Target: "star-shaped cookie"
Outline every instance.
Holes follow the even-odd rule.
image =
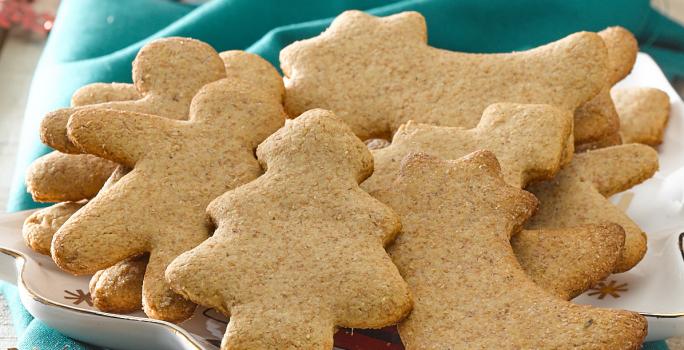
[[[399,326],[400,337],[407,349],[551,349],[570,348],[593,349],[637,349],[645,339],[647,323],[643,316],[633,312],[595,308],[571,304],[544,291],[530,280],[519,266],[510,244],[511,237],[534,212],[537,202],[533,195],[506,183],[493,154],[486,151],[479,151],[458,160],[445,161],[422,154],[409,155],[403,162],[400,175],[392,188],[377,195],[382,201],[391,205],[402,219],[402,231],[389,251],[401,274],[408,283],[415,299],[413,311]]]

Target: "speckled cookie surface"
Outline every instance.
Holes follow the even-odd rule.
[[[47,202],[78,201],[94,197],[103,185],[116,166],[113,162],[90,155],[77,154],[73,155],[55,151],[35,160],[27,170],[26,179],[27,190],[32,196],[34,201]],[[102,83],[93,83],[85,86],[77,90],[72,96],[71,103],[72,107],[77,107],[115,101],[124,101],[140,97],[134,85],[117,83],[110,84]]]
[[[53,235],[68,219],[72,215],[84,205],[84,203],[76,202],[62,202],[46,208],[40,209],[34,212],[25,220],[22,228],[22,232],[25,243],[33,250],[41,254],[50,255],[50,248]]]
[[[227,79],[248,81],[255,86],[257,86],[266,93],[270,94],[276,99],[281,99],[284,95],[284,87],[282,79],[276,69],[267,61],[258,55],[239,50],[222,51],[219,55],[224,63]]]
[[[371,194],[390,188],[398,175],[402,159],[410,153],[421,152],[444,159],[457,159],[477,150],[485,149],[494,153],[500,161],[504,179],[512,186],[524,188],[529,182],[552,178],[560,169],[561,165],[568,161],[562,158],[572,155],[572,114],[550,106],[540,105],[496,104],[486,109],[478,126],[474,129],[434,126],[410,122],[400,127],[389,146],[373,151],[375,166],[374,174],[361,185]],[[551,229],[527,232],[519,238],[515,247],[521,249],[518,258],[528,274],[544,288],[564,297],[577,294],[608,275],[614,268],[617,254],[621,253],[622,245],[608,244],[625,237],[623,232],[606,232],[605,228],[598,226],[587,226],[560,230]],[[606,244],[592,244],[594,238],[602,233],[606,233]],[[574,261],[573,270],[565,274],[560,271],[568,261]],[[565,152],[569,145],[571,151]]]
[[[356,328],[379,328],[396,323],[409,312],[411,305],[408,289],[383,247],[392,241],[400,228],[399,218],[388,208],[370,196],[357,185],[373,172],[373,159],[363,142],[355,137],[347,125],[326,110],[312,110],[291,121],[261,144],[256,153],[267,172],[254,181],[227,193],[212,202],[207,211],[217,228],[213,236],[198,247],[180,256],[168,268],[166,276],[175,290],[194,301],[214,308],[231,317],[221,349],[332,349],[333,335],[337,326]]]
[[[626,144],[576,154],[571,163],[562,170],[553,180],[533,184],[527,188],[540,200],[540,208],[536,215],[529,221],[526,227],[532,229],[564,228],[586,224],[599,224],[609,222],[619,224],[625,231],[625,244],[615,271],[620,272],[627,271],[639,262],[646,252],[646,235],[626,214],[609,202],[606,197],[628,189],[651,177],[659,167],[657,153],[650,147],[638,144]]]
[[[534,212],[537,202],[531,194],[505,183],[494,155],[486,151],[479,151],[459,160],[444,161],[421,154],[410,155],[403,163],[400,176],[391,189],[380,194],[384,202],[389,203],[402,218],[402,231],[389,251],[400,272],[408,283],[415,299],[413,311],[399,326],[400,335],[406,349],[563,349],[639,349],[646,335],[647,321],[641,316],[632,312],[594,308],[571,304],[548,293],[532,282],[518,264],[511,248],[510,238]]]
[[[97,272],[91,281],[91,293],[94,306],[106,312],[128,312],[141,309],[141,291],[146,261],[127,259],[109,268]],[[238,51],[231,51],[219,55],[227,73],[232,79],[238,79],[255,83],[278,99],[282,98],[283,87],[281,79],[274,67],[256,55]],[[83,87],[76,91],[72,97],[72,106],[77,107],[115,101],[127,101],[123,103],[99,105],[109,108],[129,109],[131,101],[142,98],[135,85],[114,83],[95,83]],[[81,177],[92,176],[93,167],[86,166],[77,160],[83,158],[98,163],[115,164],[107,160],[90,155],[55,153],[51,154],[60,162],[66,164],[72,171],[80,171]],[[72,181],[65,183],[60,183],[61,187],[50,188],[54,196],[69,196],[77,198],[81,196],[74,188],[79,189],[85,186],[82,181]],[[109,178],[105,186],[111,186],[130,170],[120,166]],[[152,46],[148,53],[139,55],[140,61],[151,60],[155,53],[163,52],[162,48]],[[49,255],[51,236],[59,227],[50,229],[50,236],[40,241],[48,245],[40,247]],[[189,49],[208,52],[204,44],[192,41]],[[91,184],[93,195],[102,187],[102,180],[96,186]],[[53,123],[53,133],[59,134],[58,125]],[[209,61],[215,63],[219,60],[213,55]],[[162,46],[179,44],[179,42],[161,44]],[[61,133],[66,133],[66,123],[64,125]],[[177,87],[175,91],[183,91],[183,87]],[[68,109],[70,114],[78,109]],[[27,230],[35,230],[35,225]],[[141,283],[128,283],[136,280]],[[127,283],[120,283],[116,281],[127,281]],[[62,222],[69,217],[64,216]]]
[[[36,159],[27,170],[26,181],[27,189],[35,202],[54,202],[77,201],[94,197],[107,180],[117,165],[111,162],[92,155],[82,154],[66,154],[55,151]]]
[[[572,151],[565,152],[568,147],[572,147],[572,114],[548,105],[526,105],[502,103],[490,106],[484,112],[479,124],[473,129],[427,125],[410,122],[401,126],[394,136],[391,144],[384,148],[373,151],[375,166],[374,174],[363,183],[362,187],[372,194],[376,191],[391,187],[394,180],[398,175],[401,161],[410,152],[423,152],[444,159],[457,159],[476,150],[485,149],[494,153],[501,162],[505,180],[511,185],[522,188],[530,182],[552,178],[560,169],[561,165],[567,162],[563,157],[572,156]]]
[[[620,128],[620,120],[610,93],[610,88],[629,74],[634,65],[638,51],[638,44],[636,38],[627,29],[620,27],[609,27],[597,33],[603,40],[607,49],[609,73],[607,81],[600,93],[587,103],[579,107],[575,114],[575,140],[578,145],[591,144],[584,147],[577,147],[581,150],[584,150],[615,145],[617,140],[613,135],[617,135]]]
[[[143,285],[143,306],[147,316],[172,321],[180,321],[190,316],[195,306],[171,291],[162,276],[168,263],[179,254],[196,246],[209,236],[209,228],[205,220],[204,209],[211,200],[228,190],[253,179],[262,172],[253,152],[258,143],[282,125],[284,118],[281,100],[245,82],[224,79],[204,86],[191,102],[189,121],[181,121],[145,114],[107,109],[90,109],[78,111],[69,119],[68,134],[75,145],[87,152],[116,162],[133,169],[110,187],[104,190],[64,224],[52,241],[52,257],[62,269],[75,274],[88,274],[113,265],[129,257],[145,253],[150,254]]]
[[[507,54],[469,54],[437,49],[426,45],[427,34],[424,17],[416,12],[406,12],[381,18],[368,15],[358,11],[347,11],[338,16],[325,32],[314,38],[293,43],[280,52],[280,63],[285,76],[286,96],[286,109],[290,116],[295,116],[311,108],[323,108],[331,110],[348,124],[361,139],[388,138],[403,124],[410,120],[428,124],[471,128],[476,126],[485,108],[493,103],[504,102],[549,104],[571,111],[593,98],[605,85],[608,73],[606,48],[601,37],[594,33],[576,33],[556,42],[527,51]]]
[[[114,313],[129,313],[141,310],[142,306],[142,290],[148,259],[147,255],[129,258],[118,263],[106,269],[96,272],[90,280],[89,289],[93,303],[93,306],[102,311]]]
[[[97,108],[108,108],[156,115],[172,119],[186,119],[189,111],[190,102],[199,89],[209,83],[226,77],[224,64],[216,51],[208,45],[197,40],[186,38],[165,38],[152,41],[140,50],[133,64],[132,78],[140,99],[105,103],[85,107],[60,109],[45,116],[41,124],[41,140],[53,148],[65,153],[83,153],[69,139],[66,133],[66,125],[70,116],[79,110]],[[76,97],[87,99],[87,91]],[[127,94],[134,96],[128,88],[123,88]]]
[[[135,85],[126,83],[93,83],[82,87],[74,92],[71,99],[71,106],[75,107],[115,101],[127,101],[140,99],[142,97]]]
[[[602,225],[586,225],[560,229],[523,230],[511,239],[511,244],[516,257],[522,268],[537,285],[565,300],[569,300],[582,293],[611,274],[617,264],[623,249],[625,238],[624,230],[617,224],[604,224]]]
[[[76,202],[94,197],[106,182],[116,167],[115,163],[92,155],[82,154],[67,154],[55,151],[35,160],[27,170],[26,181],[27,189],[35,201],[50,202]],[[23,228],[25,243],[39,253],[49,255],[52,236],[69,217],[85,203],[59,203],[52,207],[40,210],[30,216],[25,222]],[[83,106],[91,104],[127,100],[138,93],[134,86],[130,84],[107,84],[95,83],[80,88],[72,96],[72,106]]]
[[[103,311],[125,313],[142,309],[142,287],[147,259],[132,258],[123,261],[111,267],[96,273],[91,280],[90,289],[94,306]],[[258,87],[265,92],[272,95],[274,99],[281,100],[284,89],[281,77],[272,65],[257,55],[241,51],[227,51],[219,54],[225,66],[227,79],[248,82]],[[112,175],[105,186],[111,186],[128,173],[129,169],[120,166]],[[86,93],[77,93],[78,97]]]
[[[615,102],[621,124],[621,134],[625,143],[641,143],[653,146],[656,146],[662,143],[664,132],[668,122],[670,111],[670,102],[669,97],[664,91],[654,88],[647,88],[625,88],[615,89],[611,91],[612,97]]]
[[[623,139],[620,130],[612,134],[604,136],[596,141],[588,142],[576,145],[575,150],[578,153],[585,152],[585,151],[615,146],[623,144]]]

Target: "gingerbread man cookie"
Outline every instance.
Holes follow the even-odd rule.
[[[190,38],[165,38],[152,41],[140,50],[133,63],[133,82],[141,98],[133,100],[113,102],[78,108],[68,108],[55,111],[47,115],[41,123],[41,140],[46,144],[64,153],[83,153],[69,139],[65,131],[68,118],[77,111],[84,109],[105,108],[158,115],[173,119],[186,119],[190,102],[200,88],[209,83],[226,77],[224,64],[215,50],[205,43]]]
[[[601,37],[594,33],[576,33],[558,41],[529,51],[505,54],[471,54],[447,51],[428,46],[425,19],[417,12],[407,12],[380,18],[357,11],[347,11],[338,16],[324,33],[311,39],[295,42],[281,51],[280,60],[285,77],[286,95],[286,110],[293,117],[311,108],[325,108],[331,110],[347,123],[361,139],[388,138],[403,124],[409,120],[432,125],[470,127],[476,126],[485,108],[493,103],[504,102],[549,104],[571,111],[590,100],[604,87],[608,72],[606,47]]]
[[[138,257],[125,260],[109,268],[96,273],[91,280],[90,290],[94,306],[103,311],[121,313],[133,312],[142,308],[142,288],[147,257]],[[227,79],[231,80],[247,82],[267,93],[272,94],[273,98],[282,101],[284,89],[281,77],[273,66],[260,56],[242,51],[228,51],[220,53],[226,69]],[[112,175],[106,186],[111,186],[128,172],[120,168]]]
[[[284,116],[280,99],[245,82],[225,79],[204,86],[192,101],[189,121],[180,121],[139,113],[106,109],[88,109],[76,112],[69,120],[68,135],[75,145],[86,152],[114,161],[133,170],[101,193],[67,221],[57,233],[52,242],[52,257],[63,270],[76,274],[88,274],[111,266],[127,258],[145,253],[150,254],[143,284],[143,307],[149,317],[179,322],[191,315],[194,305],[172,292],[162,277],[168,263],[179,254],[196,246],[209,236],[209,228],[205,221],[204,209],[210,201],[224,192],[259,176],[261,170],[253,152],[258,143],[282,125]]]
[[[370,196],[357,185],[373,172],[373,158],[362,141],[356,138],[348,126],[327,110],[311,110],[291,121],[257,148],[257,157],[267,171],[263,176],[214,200],[207,210],[217,228],[213,236],[198,247],[178,257],[167,269],[166,277],[176,291],[194,301],[214,308],[231,317],[221,349],[332,349],[335,327],[378,328],[397,323],[411,310],[411,300],[407,287],[383,247],[393,240],[400,228],[399,218],[388,208]]]
[[[609,202],[607,197],[626,190],[651,177],[658,168],[658,155],[651,147],[638,144],[627,144],[599,149],[575,155],[572,162],[562,170],[553,180],[533,184],[527,188],[540,200],[540,210],[525,226],[530,229],[564,228],[579,225],[609,222],[619,224],[625,231],[625,244],[614,272],[623,272],[629,270],[639,262],[646,252],[646,235],[626,214]]]
[[[406,349],[556,349],[572,347],[578,349],[638,349],[646,336],[647,321],[637,313],[575,305],[549,294],[533,283],[519,266],[510,245],[510,238],[534,212],[537,202],[531,194],[505,183],[494,154],[487,151],[478,151],[459,160],[445,161],[422,154],[412,154],[404,160],[399,177],[392,188],[378,195],[402,217],[402,232],[388,251],[415,297],[413,312],[399,325],[399,332]]]

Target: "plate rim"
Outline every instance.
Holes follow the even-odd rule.
[[[127,321],[150,323],[171,330],[173,334],[194,347],[197,350],[206,350],[185,328],[165,321],[148,318],[118,314],[80,308],[53,301],[41,296],[30,288],[24,279],[25,268],[29,260],[24,253],[8,248],[0,246],[0,254],[8,256],[14,259],[17,278],[16,285],[20,291],[20,295],[26,295],[32,300],[45,306],[61,309],[65,309],[72,312],[107,318],[112,318]]]

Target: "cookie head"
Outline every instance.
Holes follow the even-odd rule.
[[[321,167],[321,164],[328,164],[326,170],[339,174],[345,174],[349,172],[345,169],[353,169],[356,181],[360,182],[367,178],[373,172],[373,159],[365,144],[351,133],[349,127],[331,112],[323,109],[315,109],[306,112],[297,118],[298,122],[305,125],[304,127],[294,127],[293,121],[287,121],[284,127],[272,135],[257,148],[257,156],[260,162],[265,169],[285,166],[294,162],[298,162],[301,169],[306,169],[312,167]],[[297,138],[300,142],[294,143],[290,141]]]
[[[279,95],[273,94],[273,90],[264,90],[261,86],[245,81],[227,78],[206,85],[195,95],[190,106],[190,120],[212,124],[216,127],[226,128],[233,131],[234,138],[239,139],[254,148],[272,132],[282,125],[285,116]]]
[[[273,95],[276,99],[282,99],[284,92],[284,87],[282,78],[276,69],[267,61],[258,55],[240,50],[230,50],[219,54],[224,63],[227,77],[229,79],[245,81],[259,87],[266,92]]]
[[[144,95],[150,92],[173,92],[172,99],[178,101],[190,101],[197,90],[204,85],[215,80],[217,76],[225,76],[224,66],[216,51],[209,45],[197,40],[186,38],[164,38],[152,42],[144,46],[139,52],[133,64],[133,80],[138,91]]]
[[[388,251],[414,296],[414,308],[407,318],[398,325],[399,334],[406,349],[549,349],[572,348],[595,349],[599,348],[634,349],[644,340],[646,320],[636,313],[595,309],[563,301],[534,284],[521,268],[511,249],[510,238],[533,213],[538,202],[532,194],[505,183],[492,153],[479,151],[464,158],[446,161],[419,155],[410,156],[404,161],[402,173],[392,188],[384,192],[381,201],[389,204],[401,217],[402,232]]]
[[[384,43],[384,45],[424,45],[427,41],[427,29],[425,20],[423,16],[417,12],[411,11],[403,12],[378,19],[361,11],[355,10],[342,12],[332,23],[326,33],[331,32],[331,34],[346,36],[358,40],[367,38]],[[381,32],[386,37],[402,38],[400,41],[384,41],[375,33],[369,33],[366,29],[368,25]]]
[[[501,224],[505,222],[513,225],[504,229],[509,232],[515,233],[524,222],[536,209],[537,202],[532,194],[506,184],[503,177],[499,163],[493,153],[488,151],[476,151],[458,160],[451,160],[447,161],[422,153],[415,153],[407,155],[402,161],[400,174],[395,183],[394,188],[402,188],[404,196],[432,191],[437,194],[446,189],[441,184],[449,184],[449,190],[476,193],[486,193],[488,196],[468,196],[468,205],[461,206],[461,214],[473,210],[473,216],[472,224],[477,225],[481,219],[476,214],[484,209],[508,217],[508,221],[502,220]],[[378,198],[386,198],[386,193],[379,193]],[[416,203],[410,197],[406,203]],[[394,203],[389,206],[393,207],[399,203]],[[385,192],[393,192],[393,188]]]

